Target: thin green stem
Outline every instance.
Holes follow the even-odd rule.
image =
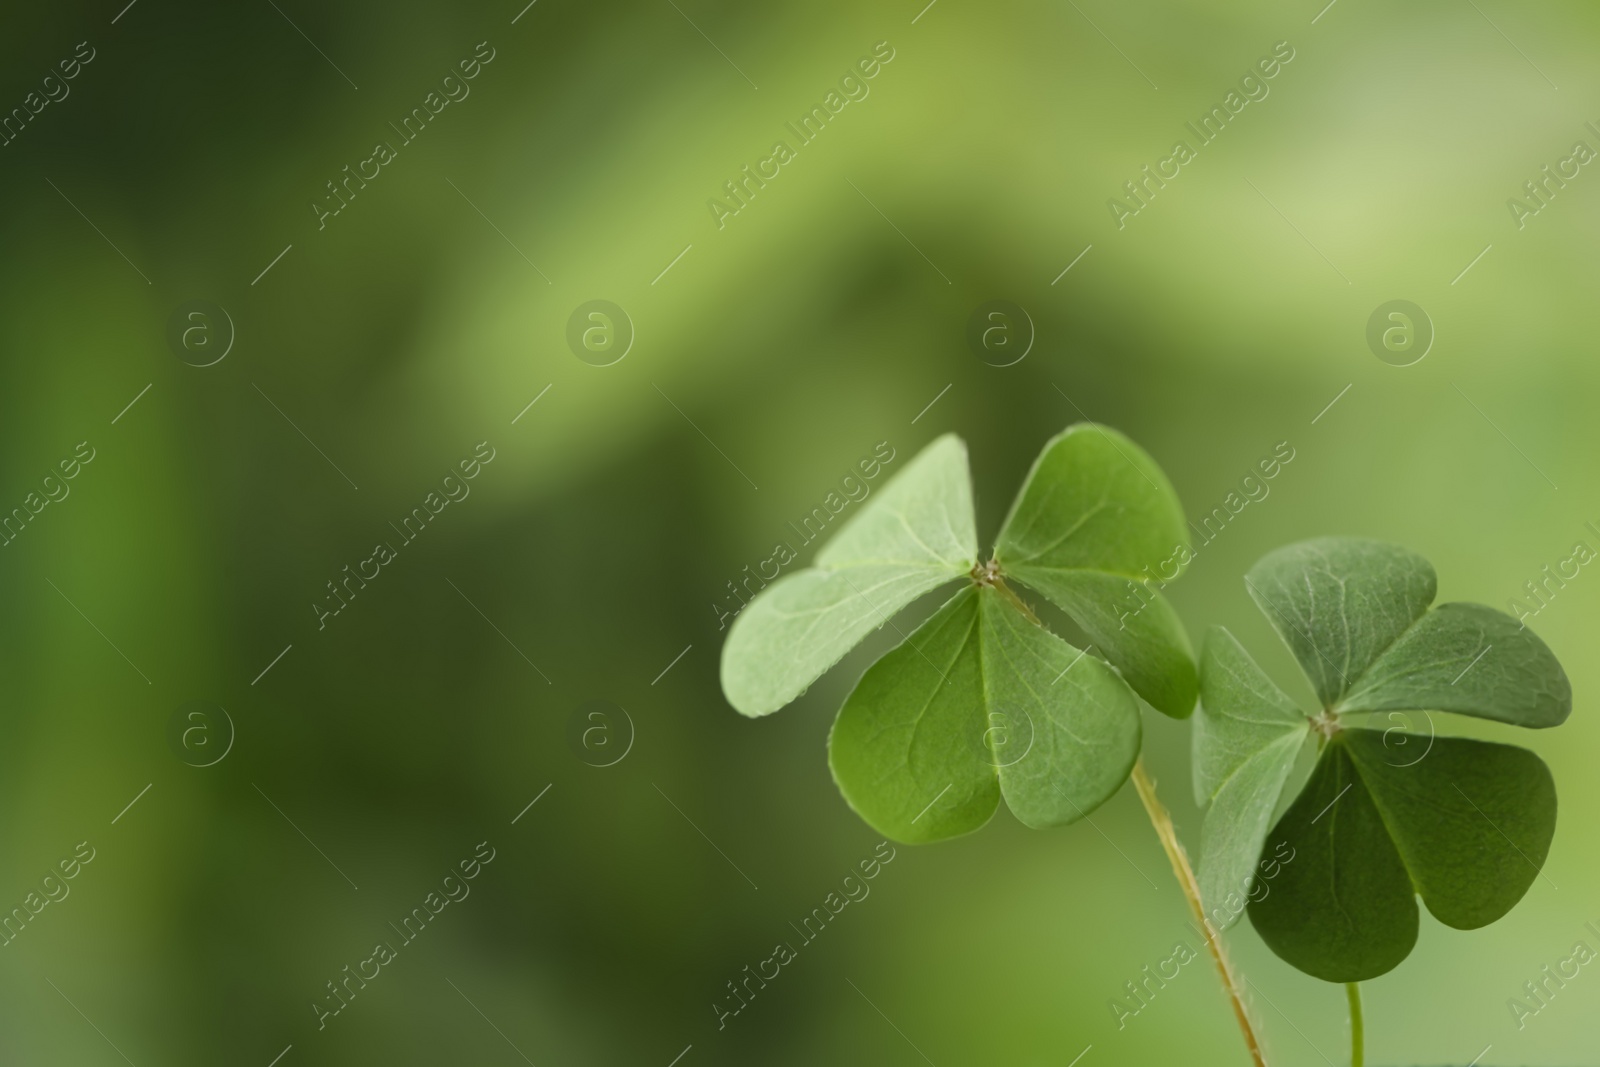
[[[1028,619],[1036,625],[1043,626],[1042,622],[1032,608],[1013,591],[1000,575],[995,574],[990,584]]]
[[[1206,916],[1202,905],[1197,881],[1184,849],[1178,839],[1168,810],[1157,795],[1155,781],[1148,775],[1141,758],[1136,759],[1131,778],[1170,863],[1194,918],[1199,923],[1229,999],[1254,1067],[1266,1067],[1266,1062],[1219,935]]]
[[[1360,990],[1358,982],[1346,983],[1346,988],[1349,1012],[1352,1052],[1351,1053],[1351,1067],[1364,1067],[1364,1025]]]
[[[1147,773],[1141,758],[1137,758],[1131,774],[1132,780],[1171,865],[1177,880],[1194,918],[1204,932],[1206,944],[1217,968],[1254,1067],[1266,1067],[1265,1058],[1219,935],[1205,914],[1196,878],[1186,853],[1178,839],[1168,810],[1157,794],[1155,782]],[[1036,625],[1043,625],[1034,611],[1006,584],[997,562],[992,561],[973,567],[972,576],[975,584],[991,586]],[[1359,1059],[1354,1067],[1361,1067]]]

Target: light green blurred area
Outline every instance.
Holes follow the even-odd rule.
[[[178,6],[142,1],[10,11],[0,41],[0,105],[11,107],[84,38],[98,56],[1,154],[0,506],[18,505],[84,439],[97,457],[0,555],[6,742],[0,749],[0,906],[12,907],[84,839],[97,857],[0,955],[0,1062],[99,1063],[308,1063],[610,1063],[699,1064],[1247,1063],[1218,982],[1202,956],[1120,1031],[1107,1002],[1194,933],[1153,833],[1129,790],[1074,828],[1029,833],[1003,812],[979,835],[899,853],[856,903],[723,1030],[711,1006],[879,842],[841,800],[826,771],[825,731],[856,676],[898,637],[886,629],[776,717],[747,722],[720,698],[715,601],[880,440],[904,460],[946,430],[968,440],[986,544],[1041,443],[1085,417],[1119,426],[1157,457],[1198,519],[1282,441],[1296,457],[1168,590],[1194,635],[1226,623],[1286,685],[1300,684],[1239,576],[1271,547],[1330,532],[1398,540],[1434,560],[1443,599],[1505,604],[1600,525],[1592,317],[1600,178],[1587,166],[1519,231],[1505,203],[1600,124],[1595,14],[1584,4],[966,4],[567,4]],[[1533,735],[1436,716],[1440,729],[1530,746],[1553,768],[1563,809],[1544,878],[1494,927],[1462,934],[1427,919],[1413,957],[1366,989],[1370,1063],[1571,1064],[1596,1048],[1600,981],[1585,970],[1519,1031],[1505,1003],[1600,922],[1593,658],[1600,581],[1585,568],[1532,622],[1570,671],[1576,710],[1559,732]],[[1275,1066],[1345,1062],[1343,994],[1278,962],[1243,922],[1228,935]],[[324,230],[306,204],[484,39],[497,58]],[[308,1005],[484,839],[498,858],[323,1031]],[[1282,40],[1296,58],[1122,230],[1105,205]],[[895,58],[720,230],[706,203],[882,40]],[[483,440],[496,460],[324,630],[310,605]],[[196,297],[223,305],[238,327],[234,351],[209,369],[179,363],[164,339],[172,309]],[[1146,714],[1146,756],[1193,852],[1201,823],[1188,786],[1188,725]],[[1038,338],[1018,365],[988,367],[965,344],[968,316],[991,298],[1024,306]],[[226,760],[194,769],[167,748],[168,718],[195,698],[225,705],[238,731]],[[1387,366],[1365,346],[1368,315],[1393,298],[1424,307],[1438,335],[1421,363]],[[567,317],[593,298],[626,308],[637,337],[621,363],[595,368],[567,349]],[[596,769],[568,748],[569,719],[587,699],[617,701],[637,727],[627,759]]]

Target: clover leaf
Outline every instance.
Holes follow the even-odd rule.
[[[916,598],[971,571],[978,553],[966,446],[955,435],[944,435],[929,445],[879,491],[817,554],[815,566],[783,578],[761,591],[734,621],[722,654],[722,686],[731,705],[749,717],[767,715],[793,700],[867,635]]]
[[[907,843],[936,840],[976,830],[990,819],[1002,794],[1021,822],[1035,828],[1071,823],[1109,798],[1126,779],[1139,752],[1141,731],[1137,700],[1108,665],[1078,650],[1025,617],[993,585],[962,589],[904,643],[871,666],[841,709],[830,737],[830,763],[837,785],[853,808],[877,830]]]
[[[1125,437],[1099,426],[1078,424],[1049,442],[1033,466],[998,537],[995,556],[1006,573],[1033,588],[1067,613],[1146,701],[1172,717],[1186,717],[1194,709],[1196,678],[1186,632],[1170,604],[1159,592],[1161,585],[1176,578],[1191,558],[1185,516],[1174,491],[1157,463]]]
[[[1107,427],[1080,423],[1047,442],[1010,511],[991,561],[979,564],[965,444],[949,434],[928,445],[846,524],[808,567],[763,589],[734,621],[722,655],[722,685],[731,705],[748,717],[768,714],[795,698],[870,632],[921,595],[958,578],[969,583],[866,671],[840,711],[829,739],[830,766],[842,794],[870,825],[899,841],[931,841],[975,830],[990,818],[1002,797],[1022,822],[1035,828],[1075,822],[1110,797],[1129,775],[1140,746],[1139,696],[1166,713],[1182,717],[1193,709],[1198,681],[1185,633],[1160,590],[1190,559],[1182,508],[1160,468],[1130,440]],[[1047,629],[1007,582],[1028,584],[1064,611],[1092,640],[1082,651]]]
[[[1455,603],[1430,607],[1436,592],[1435,572],[1425,559],[1398,546],[1350,538],[1324,538],[1281,548],[1260,560],[1245,577],[1248,590],[1293,653],[1323,708],[1314,716],[1303,713],[1224,628],[1209,633],[1200,666],[1200,707],[1194,735],[1195,785],[1201,801],[1211,801],[1202,832],[1200,889],[1209,916],[1220,929],[1245,911],[1269,948],[1298,969],[1332,982],[1356,982],[1385,973],[1407,957],[1418,935],[1417,895],[1440,922],[1462,930],[1495,922],[1518,902],[1537,876],[1554,833],[1557,797],[1544,762],[1526,750],[1496,743],[1361,727],[1349,717],[1369,712],[1447,711],[1536,729],[1560,724],[1571,711],[1571,686],[1551,650],[1512,618],[1483,605]],[[1308,781],[1272,826],[1295,764],[1313,746],[1319,751]]]

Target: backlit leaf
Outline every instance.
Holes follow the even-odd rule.
[[[1282,795],[1287,780],[1308,738],[1305,730],[1270,741],[1229,777],[1215,794],[1202,829],[1201,861],[1198,878],[1203,907],[1216,930],[1225,930],[1242,915],[1245,901],[1272,888],[1262,879],[1270,861],[1262,858],[1274,809]]]
[[[1203,826],[1199,878],[1202,901],[1215,926],[1223,930],[1237,919],[1251,890],[1272,817],[1297,758],[1311,734],[1310,721],[1264,673],[1226,629],[1217,626],[1208,636],[1200,667],[1200,707],[1195,718],[1194,759],[1197,800],[1211,805]]]
[[[1309,727],[1308,717],[1276,686],[1225,627],[1214,627],[1208,635],[1200,666],[1201,708],[1195,720],[1194,753],[1196,799],[1202,805],[1221,788],[1224,782],[1261,749],[1290,734],[1303,734]]]
[[[722,652],[721,677],[724,694],[735,708],[747,716],[764,716],[789,703],[867,635],[916,598],[971,571],[978,555],[966,446],[952,434],[931,443],[866,502],[818,554],[815,566],[786,576],[761,591],[734,621]]]

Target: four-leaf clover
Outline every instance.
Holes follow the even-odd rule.
[[[1396,545],[1349,538],[1325,538],[1287,546],[1264,557],[1246,575],[1248,591],[1294,654],[1322,708],[1309,716],[1275,685],[1225,628],[1209,634],[1200,665],[1200,709],[1194,731],[1195,790],[1201,802],[1211,801],[1202,832],[1201,893],[1213,923],[1221,928],[1246,909],[1259,935],[1281,958],[1308,974],[1334,982],[1364,981],[1390,971],[1409,954],[1418,934],[1417,896],[1444,925],[1471,930],[1498,920],[1518,902],[1540,871],[1554,833],[1557,800],[1550,772],[1536,755],[1517,747],[1432,734],[1425,734],[1353,725],[1349,718],[1363,713],[1450,712],[1532,728],[1558,726],[1571,712],[1571,686],[1550,648],[1513,618],[1480,604],[1449,603],[1430,608],[1437,583],[1429,561]],[[1309,781],[1271,826],[1297,761],[1312,745],[1319,751]]]

